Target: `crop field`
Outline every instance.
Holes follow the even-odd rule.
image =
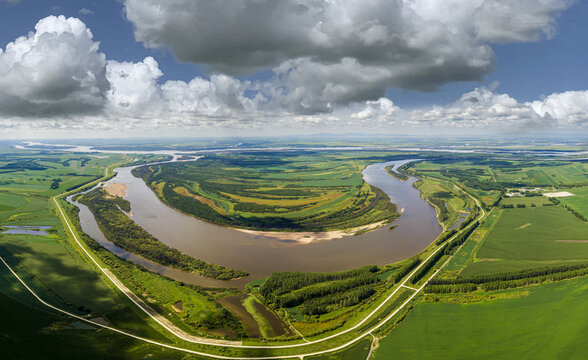
[[[522,358],[537,359],[552,359],[556,358],[575,359],[585,358],[588,346],[584,338],[588,327],[585,315],[588,311],[588,278],[584,277],[545,285],[494,293],[495,300],[487,295],[470,303],[432,302],[419,302],[400,325],[388,336],[380,340],[375,356],[375,360],[392,358],[411,359],[518,359]],[[449,295],[449,297],[467,299],[466,296]]]
[[[558,198],[558,199],[562,204],[566,205],[575,210],[581,214],[588,219],[588,185],[583,187],[578,187],[566,189],[563,189],[575,195],[573,196]]]
[[[548,198],[541,196],[533,196],[529,197],[509,197],[503,198],[500,202],[501,206],[507,205],[511,205],[515,207],[524,205],[526,207],[543,206],[551,204]]]
[[[500,271],[504,272],[565,262],[571,262],[588,261],[588,242],[582,242],[588,240],[588,225],[560,207],[552,206],[542,206],[544,207],[503,209],[501,215],[492,231],[488,234],[476,255],[476,261],[472,263],[462,272],[462,276],[477,275]]]
[[[484,184],[488,187],[492,187],[491,183],[502,184],[515,184],[523,186],[550,186],[584,184],[588,182],[588,164],[580,162],[548,162],[516,160],[495,160],[480,158],[481,159],[463,161],[458,159],[437,161],[430,161],[417,164],[414,169],[418,171],[436,173],[440,177],[447,179],[454,179],[469,180],[471,184],[475,181]]]
[[[382,161],[383,154],[356,155],[331,153],[287,152],[280,153],[253,152],[241,154],[227,154],[209,155],[194,162],[172,163],[155,166],[147,166],[134,170],[134,174],[143,178],[163,201],[182,211],[218,224],[254,229],[269,230],[316,231],[351,228],[383,221],[389,222],[397,216],[394,206],[389,202],[389,198],[380,190],[372,187],[363,181],[361,172],[367,164]]]

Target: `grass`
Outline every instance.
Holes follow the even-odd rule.
[[[516,207],[518,205],[525,205],[526,207],[539,206],[543,206],[546,204],[551,204],[549,199],[543,196],[534,196],[530,197],[516,197],[504,198],[500,201],[500,205],[512,205]]]
[[[468,214],[469,212],[466,208],[471,205],[462,194],[453,188],[453,186],[445,183],[427,178],[421,178],[415,185],[420,192],[422,197],[426,199],[437,209],[438,219],[446,229],[448,229],[455,225],[462,214]]]
[[[98,330],[91,327],[81,326],[81,323],[49,311],[37,309],[39,305],[28,292],[22,292],[22,287],[2,264],[0,271],[0,278],[7,280],[0,282],[0,345],[3,358],[12,359],[94,359],[98,360],[107,359],[142,359],[146,358],[155,359],[168,359],[172,358],[193,359],[202,359],[195,356],[187,356],[183,353],[151,345],[104,330]]]
[[[308,357],[307,359],[318,360],[353,360],[366,359],[369,353],[371,346],[371,338],[367,337],[345,349],[340,351],[327,354]]]
[[[95,315],[100,315],[116,308],[118,304],[117,297],[91,267],[78,256],[68,250],[63,239],[56,236],[52,237],[24,235],[0,235],[0,254],[9,260],[11,264],[19,268],[35,281],[37,285],[44,289],[43,293],[50,292],[75,308],[82,306]]]
[[[567,191],[575,195],[574,196],[557,198],[561,203],[568,206],[581,214],[588,219],[588,185],[583,187],[579,187],[567,189],[561,189]]]
[[[515,359],[519,358],[536,359],[583,359],[588,349],[584,336],[588,330],[585,315],[588,311],[588,277],[539,286],[529,287],[529,296],[467,304],[435,303],[418,303],[405,320],[388,336],[380,341],[380,345],[375,354],[375,360],[393,358],[412,359]]]
[[[561,242],[557,240],[588,240],[588,226],[561,207],[548,206],[546,207],[503,209],[498,221],[492,230],[486,237],[482,245],[476,254],[476,261],[468,265],[461,275],[468,276],[486,274],[493,272],[515,271],[535,267],[550,265],[557,263],[580,261],[588,259],[588,243]]]

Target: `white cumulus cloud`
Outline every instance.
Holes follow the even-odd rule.
[[[105,55],[98,51],[99,44],[93,41],[93,34],[80,19],[50,16],[39,21],[35,27],[35,31],[21,37],[6,45],[5,49],[0,49],[0,113],[21,116],[39,116],[43,117],[66,114],[75,114],[99,111],[103,106],[108,85],[105,75],[106,62]]]

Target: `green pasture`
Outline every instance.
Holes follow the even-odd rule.
[[[503,272],[520,270],[540,266],[554,265],[563,262],[576,262],[588,260],[588,242],[580,242],[588,239],[588,226],[563,208],[555,206],[544,206],[508,209],[503,209],[497,222],[491,231],[486,235],[480,248],[475,255],[475,261],[469,264],[461,274],[463,276],[479,275],[495,272]]]
[[[3,265],[0,266],[0,308],[4,310],[0,312],[0,346],[3,358],[10,359],[94,359],[98,360],[107,359],[169,359],[173,358],[192,359],[202,359],[198,357],[186,356],[186,354],[152,345],[105,330],[98,329],[43,307],[29,293],[24,291],[22,287]],[[125,309],[127,313],[132,311]]]
[[[348,347],[340,351],[335,352],[322,355],[318,355],[309,357],[306,359],[317,360],[360,360],[367,359],[371,346],[371,338],[367,337]]]
[[[447,229],[452,227],[458,220],[461,214],[470,214],[466,207],[471,206],[470,203],[464,195],[459,192],[451,185],[427,178],[422,178],[416,185],[421,194],[421,196],[431,202],[437,209],[439,222],[440,221]]]
[[[36,283],[48,295],[55,295],[64,302],[75,308],[81,306],[90,310],[92,314],[99,315],[117,308],[118,299],[116,295],[97,274],[95,270],[68,247],[65,240],[57,236],[13,235],[0,235],[0,253],[14,266],[18,268]]]
[[[539,206],[544,206],[545,204],[550,205],[551,203],[547,197],[541,196],[534,196],[530,197],[505,197],[500,201],[500,205],[512,205],[516,207],[518,205],[525,205],[526,207]]]
[[[567,189],[560,189],[563,191],[567,191],[575,195],[573,196],[557,198],[561,203],[568,206],[581,214],[588,219],[588,186],[582,186],[584,187],[579,187]]]
[[[515,295],[511,298],[466,304],[420,302],[414,308],[403,322],[386,337],[380,340],[375,356],[375,360],[392,358],[405,359],[584,359],[588,348],[585,338],[588,327],[585,316],[588,311],[588,278],[584,277],[576,279],[526,288],[524,293],[520,289],[509,291]]]

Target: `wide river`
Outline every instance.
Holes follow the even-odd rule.
[[[385,191],[402,214],[393,224],[398,226],[390,231],[389,226],[359,235],[304,244],[245,233],[203,221],[175,210],[162,203],[145,183],[131,174],[132,167],[117,168],[117,175],[108,183],[125,183],[129,189],[125,197],[130,202],[134,221],[164,243],[194,257],[216,264],[247,271],[251,275],[244,279],[228,281],[215,280],[169,268],[128,253],[109,242],[100,231],[93,216],[86,206],[76,203],[80,210],[80,219],[83,230],[101,244],[119,256],[143,265],[151,270],[185,282],[204,286],[227,287],[243,287],[246,283],[269,275],[274,271],[339,271],[370,264],[382,265],[410,257],[424,249],[443,231],[437,220],[434,208],[420,197],[419,191],[412,186],[414,179],[403,182],[387,174],[385,167],[389,165],[399,166],[411,160],[402,160],[368,165],[363,172],[364,181]]]

